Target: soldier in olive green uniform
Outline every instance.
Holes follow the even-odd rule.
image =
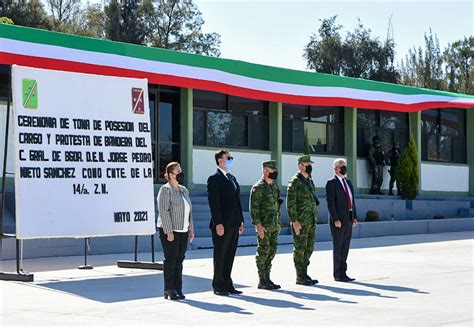
[[[275,160],[263,162],[263,177],[253,185],[250,197],[250,214],[252,219],[252,223],[256,226],[258,247],[257,248],[256,262],[259,276],[259,281],[258,288],[270,290],[279,289],[280,285],[274,284],[270,278],[271,263],[277,251],[277,242],[280,229],[280,208],[282,201],[280,194],[280,190],[273,181],[279,176]]]
[[[369,170],[372,174],[372,179],[371,188],[369,194],[378,194],[383,195],[384,193],[380,191],[383,181],[383,170],[385,158],[385,154],[382,148],[379,135],[375,135],[373,138],[373,143],[369,151],[368,156],[369,166]]]
[[[296,283],[303,285],[313,285],[319,282],[308,276],[307,270],[314,247],[317,218],[317,207],[319,203],[313,181],[311,177],[312,167],[311,163],[313,163],[309,155],[298,157],[298,164],[299,172],[291,178],[288,184],[286,203],[289,217],[292,224],[292,233],[294,241],[294,252],[293,257],[297,276]]]

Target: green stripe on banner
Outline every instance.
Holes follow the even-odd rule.
[[[169,50],[111,41],[78,36],[12,25],[0,24],[0,37],[34,43],[59,46],[73,49],[112,54],[136,58],[217,70],[237,75],[263,80],[298,85],[332,87],[342,87],[354,89],[384,92],[405,95],[418,95],[422,94],[474,99],[473,96],[393,84],[325,74],[300,71],[256,64],[235,60],[210,57]]]

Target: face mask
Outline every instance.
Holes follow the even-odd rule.
[[[176,181],[180,184],[182,184],[184,181],[184,173],[182,172],[176,175]]]
[[[346,166],[342,166],[341,168],[340,166],[340,174],[342,175],[346,175],[347,171],[347,167]]]
[[[225,162],[225,166],[228,170],[232,169],[233,164],[233,160],[228,160]]]
[[[305,167],[305,171],[307,174],[311,174],[312,172],[312,165],[309,165]]]
[[[278,171],[274,171],[276,172],[269,173],[268,177],[273,180],[277,179],[278,175]]]

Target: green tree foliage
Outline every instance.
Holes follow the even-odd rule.
[[[73,24],[74,16],[77,16],[80,12],[80,0],[47,0],[46,3],[49,10],[52,25],[54,30],[61,30],[66,29],[67,31],[67,26]]]
[[[213,56],[220,56],[220,35],[216,33],[204,33],[202,29],[204,24],[202,14],[192,0],[104,0],[102,4],[84,4],[79,0],[1,0],[0,5],[0,17],[7,17],[18,25],[58,31],[66,33],[102,38],[124,42],[157,47]]]
[[[144,44],[148,33],[145,22],[146,18],[143,3],[143,1],[133,0],[124,0],[120,1],[112,0],[105,5],[104,9],[105,17],[106,17],[105,26],[106,37],[111,40],[137,44]]]
[[[343,43],[340,31],[342,29],[342,25],[336,25],[336,15],[328,19],[323,19],[317,34],[312,34],[309,41],[304,50],[304,57],[307,61],[307,68],[320,72],[336,75],[342,75]]]
[[[424,34],[425,43],[424,50],[421,46],[417,49],[410,49],[404,61],[402,60],[400,68],[401,74],[401,83],[403,84],[439,90],[445,90],[444,76],[443,71],[443,57],[440,49],[438,37],[432,33],[431,28],[429,34],[430,35]]]
[[[0,24],[10,24],[10,25],[14,24],[13,20],[9,19],[11,18],[5,17],[0,17]]]
[[[474,37],[470,36],[469,38],[466,37],[462,40],[455,41],[454,43],[448,45],[443,55],[446,65],[446,78],[445,76],[448,91],[470,94],[474,94],[474,81],[472,77],[474,69]]]
[[[49,19],[46,13],[43,5],[40,0],[2,0],[0,3],[0,17],[4,16],[9,18],[17,25],[47,29],[51,29],[51,24]]]
[[[402,196],[403,199],[415,199],[418,194],[418,187],[420,180],[418,169],[418,151],[414,139],[412,135],[410,135],[410,139],[399,160],[397,166],[396,173],[397,183],[400,183]]]
[[[219,56],[220,52],[219,48],[220,44],[220,35],[216,33],[204,33],[202,29],[204,22],[202,14],[192,0],[156,0],[158,1],[145,0],[144,5],[146,16],[148,34],[147,43],[153,46],[157,47],[213,56]]]
[[[316,71],[331,74],[396,83],[399,78],[398,73],[394,66],[395,44],[393,40],[389,38],[383,43],[378,38],[371,35],[371,30],[364,27],[360,20],[354,31],[347,33],[346,37],[343,39],[340,32],[342,25],[337,25],[336,22],[337,15],[323,20],[317,34],[313,34],[310,38],[310,42],[306,46],[304,50],[304,56],[307,61],[307,67]]]

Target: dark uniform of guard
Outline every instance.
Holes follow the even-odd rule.
[[[270,280],[271,263],[276,254],[278,237],[280,230],[280,207],[282,202],[280,190],[276,184],[272,181],[278,176],[276,161],[272,160],[263,162],[263,168],[270,168],[274,172],[265,174],[262,178],[253,185],[250,195],[250,203],[249,208],[252,221],[258,232],[258,228],[264,228],[263,239],[257,232],[257,247],[256,262],[259,278],[258,288],[270,290],[278,289],[281,287]]]
[[[394,195],[393,192],[393,188],[396,181],[397,191],[397,195],[401,195],[400,191],[400,187],[399,183],[396,178],[396,172],[398,164],[398,160],[399,160],[401,155],[399,147],[399,143],[395,142],[392,146],[392,149],[387,152],[387,163],[390,167],[389,172],[390,176],[389,189],[389,195]]]
[[[317,219],[317,208],[319,201],[316,195],[316,191],[315,186],[311,177],[312,167],[311,165],[304,166],[308,163],[313,163],[309,155],[305,155],[298,158],[299,167],[304,167],[307,177],[302,174],[301,171],[291,178],[288,184],[287,193],[287,208],[289,217],[292,224],[292,232],[294,243],[294,251],[293,256],[296,273],[296,283],[303,285],[314,285],[319,281],[311,279],[308,275],[307,272],[310,261],[309,260],[313,252],[314,247]],[[299,235],[295,232],[295,222],[301,223],[301,229]]]
[[[369,168],[369,172],[372,173],[372,177],[371,188],[369,194],[378,194],[382,195],[385,194],[380,191],[383,181],[383,170],[385,158],[385,155],[381,145],[380,137],[376,134],[373,138],[373,143],[369,151],[368,156]]]

